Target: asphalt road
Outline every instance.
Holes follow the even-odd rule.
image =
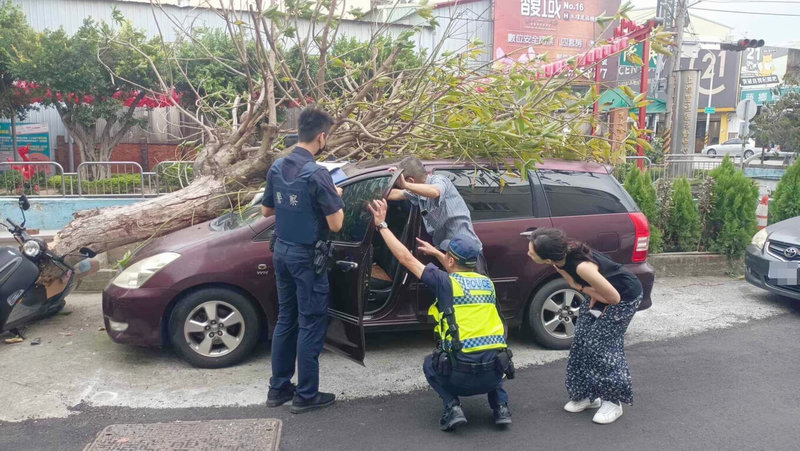
[[[518,372],[518,378],[508,383],[515,423],[508,431],[496,430],[490,423],[490,412],[482,397],[463,400],[470,424],[453,434],[442,433],[436,427],[442,404],[431,390],[410,388],[402,379],[411,368],[418,372],[419,361],[388,363],[392,356],[413,356],[425,350],[428,343],[407,334],[390,334],[372,342],[373,373],[357,366],[351,373],[350,385],[372,384],[383,388],[363,390],[366,397],[353,396],[328,410],[297,416],[289,414],[288,407],[269,409],[263,406],[263,386],[248,404],[228,405],[228,391],[222,390],[215,401],[212,390],[198,385],[210,381],[242,387],[249,383],[251,364],[263,375],[264,356],[256,356],[253,362],[228,372],[206,372],[183,367],[168,354],[151,351],[132,351],[125,347],[112,347],[93,357],[108,366],[123,365],[140,377],[133,380],[136,393],[156,393],[168,400],[169,387],[177,386],[196,391],[195,406],[179,408],[185,400],[165,406],[136,407],[143,403],[127,395],[116,405],[100,402],[98,395],[79,383],[73,387],[78,404],[72,404],[73,394],[62,385],[61,380],[77,380],[65,362],[74,358],[71,346],[85,345],[78,340],[55,354],[40,355],[38,359],[49,360],[49,366],[5,364],[25,350],[22,346],[0,348],[2,388],[0,410],[36,414],[45,418],[0,423],[0,450],[80,450],[108,424],[239,418],[278,418],[283,420],[283,450],[327,449],[553,449],[576,448],[613,449],[796,449],[800,434],[796,425],[800,395],[793,389],[800,369],[800,327],[800,305],[755,291],[740,282],[717,280],[662,284],[659,296],[662,308],[637,314],[629,334],[628,354],[634,379],[635,403],[618,422],[608,427],[592,424],[591,413],[569,414],[560,409],[566,400],[564,387],[565,353],[525,349],[528,360],[548,355]],[[40,406],[61,398],[68,416],[46,414]],[[111,371],[95,379],[92,386],[122,386]],[[86,325],[87,342],[100,346],[104,342],[90,323]],[[61,320],[76,322],[82,317],[75,313]],[[125,357],[107,360],[113,349]],[[691,328],[666,333],[684,323]],[[346,367],[337,357],[329,365]],[[97,376],[95,369],[87,368],[85,375]],[[381,380],[364,380],[363,372]],[[50,345],[55,348],[59,335],[52,337]],[[63,340],[81,339],[79,332]]]

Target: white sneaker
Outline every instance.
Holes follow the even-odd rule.
[[[601,407],[601,399],[597,399],[592,401],[588,398],[578,401],[570,401],[564,406],[564,410],[572,413],[576,413],[581,412],[589,408],[597,408]]]
[[[623,415],[623,407],[619,404],[607,401],[602,401],[602,405],[593,418],[593,422],[600,424],[611,424]]]

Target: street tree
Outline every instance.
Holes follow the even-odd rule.
[[[772,146],[781,146],[783,151],[792,152],[800,152],[800,93],[790,91],[774,104],[763,106],[760,114],[754,118],[753,135],[757,141]]]
[[[14,62],[25,56],[35,38],[35,34],[28,24],[22,11],[16,6],[7,0],[0,4],[0,118],[11,119],[24,119],[26,113],[31,107],[29,98],[22,92],[15,88],[15,84],[19,79],[14,67]]]
[[[193,96],[192,102],[178,102],[175,106],[202,134],[194,167],[195,181],[179,191],[132,205],[80,212],[56,237],[55,251],[63,254],[85,246],[100,251],[140,241],[216,217],[222,210],[239,208],[263,186],[266,170],[284,151],[280,136],[295,131],[283,125],[280,113],[293,104],[300,108],[317,104],[336,118],[322,158],[340,161],[356,161],[407,154],[429,157],[503,161],[508,169],[524,174],[543,156],[611,162],[620,160],[639,143],[649,146],[635,126],[624,141],[613,149],[606,136],[591,136],[592,122],[591,106],[598,97],[596,88],[581,94],[572,88],[577,83],[588,84],[593,66],[580,65],[575,57],[553,75],[546,76],[540,60],[529,64],[478,64],[481,42],[471,42],[458,51],[443,51],[441,42],[425,53],[416,50],[421,34],[429,33],[436,24],[432,6],[421,5],[416,12],[427,22],[398,32],[380,24],[360,23],[371,37],[360,43],[343,34],[342,19],[344,2],[300,0],[282,3],[256,0],[248,12],[221,8],[218,13],[226,20],[227,39],[218,33],[199,38],[190,30],[181,30],[177,19],[172,24],[184,36],[178,49],[163,40],[160,47],[168,62],[164,65],[136,42],[117,40],[112,42],[147,60],[147,71],[155,74],[157,89],[112,70],[112,78],[154,96],[171,92],[179,85]],[[207,90],[196,73],[213,70],[215,79],[229,80]],[[652,38],[665,48],[671,36],[660,32]],[[205,38],[217,40],[220,48],[208,45]],[[200,58],[213,65],[192,64]],[[226,40],[233,44],[233,52],[225,48]],[[610,24],[614,17],[601,20]]]
[[[25,92],[44,107],[54,107],[58,112],[64,125],[77,144],[84,162],[109,161],[112,151],[132,127],[147,123],[136,115],[137,110],[170,104],[171,93],[154,94],[140,87],[155,87],[155,72],[150,63],[158,64],[164,60],[159,48],[115,11],[113,25],[86,18],[81,27],[71,36],[63,30],[48,30],[37,34],[28,52],[15,60],[14,67],[21,80],[18,91]],[[104,170],[97,168],[92,174],[98,177],[107,176]],[[131,52],[130,46],[137,47],[137,52]]]

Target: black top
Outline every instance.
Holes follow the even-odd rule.
[[[318,170],[310,177],[308,185],[313,201],[314,212],[318,219],[320,226],[324,229],[324,233],[320,232],[320,236],[326,236],[328,228],[325,217],[336,212],[344,207],[343,200],[338,194],[330,173],[326,170]],[[314,156],[306,149],[298,146],[285,158],[283,166],[283,178],[290,182],[297,178],[303,166],[308,162],[314,161]],[[262,200],[262,205],[269,208],[275,208],[273,186],[269,179],[268,171],[266,188]]]
[[[579,276],[577,272],[577,267],[581,262],[589,261],[598,265],[599,271],[620,294],[621,302],[632,301],[642,294],[643,290],[640,282],[637,277],[621,264],[615,262],[602,253],[592,250],[589,257],[581,252],[572,252],[567,255],[563,269],[574,278],[576,282],[585,286],[589,285],[586,281]]]

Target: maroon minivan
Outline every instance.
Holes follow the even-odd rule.
[[[546,348],[566,349],[570,346],[581,294],[573,290],[549,266],[535,265],[527,256],[527,234],[538,227],[557,227],[625,265],[641,279],[645,291],[641,309],[649,307],[655,271],[647,262],[649,231],[647,220],[607,167],[593,163],[546,160],[525,176],[507,169],[450,161],[426,161],[428,171],[447,176],[461,193],[471,211],[475,230],[481,239],[503,318],[510,328],[520,327]],[[158,238],[138,251],[130,263],[103,292],[104,319],[109,336],[118,343],[152,346],[172,345],[189,363],[202,367],[220,367],[234,364],[249,354],[260,339],[269,336],[277,319],[278,301],[269,245],[275,218],[262,218],[257,200],[249,208]],[[365,203],[388,194],[398,174],[390,174],[387,161],[373,161],[341,167],[345,220],[342,231],[331,235],[335,250],[330,275],[332,290],[326,348],[363,363],[365,351],[365,332],[401,328],[432,329],[427,312],[433,300],[433,294],[399,264],[376,233]],[[397,237],[414,251],[416,236],[428,240],[420,212],[407,201],[390,202],[387,222]],[[376,266],[383,270],[384,277],[372,277]],[[424,263],[431,259],[416,253]]]

